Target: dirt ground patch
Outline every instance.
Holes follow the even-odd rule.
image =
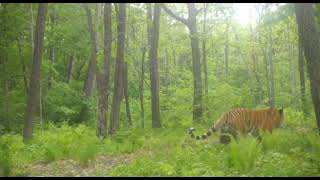
[[[51,176],[60,177],[68,177],[91,176],[108,176],[108,171],[120,165],[127,165],[129,164],[138,158],[144,156],[150,156],[153,154],[152,151],[145,150],[141,150],[129,154],[113,155],[101,155],[97,156],[94,160],[84,164],[79,161],[71,159],[60,160],[49,163],[43,163],[31,164],[28,168],[29,172],[31,172],[30,176],[38,176],[53,177]]]

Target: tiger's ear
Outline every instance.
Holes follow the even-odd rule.
[[[282,105],[281,109],[277,110],[281,113],[283,113],[283,107]]]

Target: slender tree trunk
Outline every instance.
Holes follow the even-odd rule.
[[[225,46],[224,50],[225,64],[225,74],[228,75],[228,71],[229,59],[229,28],[230,24],[228,21],[226,28],[225,34],[226,34]]]
[[[307,62],[307,67],[309,75],[311,90],[312,99],[314,107],[318,129],[320,135],[320,53],[319,49],[320,49],[319,35],[317,30],[313,8],[311,3],[300,3],[294,5],[295,12],[298,26],[299,36],[301,39],[302,44],[304,48],[305,57]]]
[[[192,52],[193,66],[194,88],[193,109],[193,122],[198,124],[201,120],[203,116],[202,105],[202,88],[201,71],[200,58],[199,39],[196,26],[196,17],[199,11],[195,8],[195,4],[193,3],[189,3],[187,4],[188,10],[188,15],[189,13],[188,19],[185,19],[180,17],[175,14],[168,8],[164,5],[162,6],[167,13],[174,18],[179,21],[183,23],[188,27],[190,34]]]
[[[305,70],[304,59],[303,46],[301,38],[299,36],[299,58],[298,56],[299,65],[300,83],[300,90],[301,104],[301,108],[303,111],[305,116],[307,116],[309,115],[309,111],[308,111],[306,99],[305,86],[305,75],[304,68]]]
[[[194,83],[194,87],[193,114],[193,118],[194,122],[200,122],[203,115],[202,108],[202,87],[201,72],[200,57],[199,40],[196,25],[196,14],[197,14],[194,3],[189,3],[188,5],[189,19],[189,29],[191,38],[191,42],[193,61],[193,65]]]
[[[84,8],[86,12],[88,23],[88,30],[90,33],[91,48],[91,52],[89,64],[87,73],[87,77],[85,81],[83,89],[85,96],[85,100],[89,100],[92,95],[94,86],[94,82],[97,68],[97,54],[98,50],[97,35],[95,29],[95,25],[93,21],[91,10],[88,4],[84,4]],[[85,103],[80,110],[79,118],[79,122],[83,122],[89,118],[88,113],[89,115],[89,108]]]
[[[127,62],[124,61],[122,65],[123,79],[123,94],[125,101],[126,107],[127,121],[129,126],[132,127],[131,113],[130,110],[129,96],[128,89],[128,73]],[[125,51],[128,55],[129,53],[129,46],[130,42],[129,41],[130,33],[132,30],[133,33],[134,28],[133,24],[129,22],[126,23],[132,26],[129,26],[131,30],[129,33],[129,30],[128,30],[126,38],[125,49]],[[130,7],[128,3],[127,7],[129,16],[130,16]],[[131,38],[134,40],[134,37]]]
[[[128,85],[128,69],[127,64],[125,61],[123,64],[123,90],[126,106],[126,110],[128,121],[129,126],[132,127],[132,122],[130,108],[129,102]]]
[[[92,96],[94,85],[96,71],[97,65],[97,50],[98,52],[96,32],[94,32],[94,34],[95,50],[92,49],[90,58],[89,65],[87,73],[87,78],[84,85],[84,90],[86,98],[88,98]],[[89,25],[95,26],[93,22],[92,22],[93,20],[90,8],[89,9],[89,5],[85,4],[87,5],[84,6],[87,14],[89,27],[89,32],[91,31],[90,28],[93,28]],[[93,38],[91,34],[91,43]],[[94,27],[94,28],[92,30],[96,28]]]
[[[50,66],[48,74],[48,90],[50,90],[52,86],[52,75],[53,71],[52,71],[55,60],[55,49],[54,47],[50,47],[49,54],[49,60]],[[51,28],[52,32],[54,30],[55,22],[55,12],[53,10],[52,14],[50,14],[51,24]]]
[[[66,82],[69,83],[71,79],[72,75],[73,68],[74,64],[74,60],[75,56],[74,53],[71,53],[70,57],[69,55],[69,60],[67,73]]]
[[[159,128],[161,127],[160,114],[160,109],[159,88],[160,90],[159,82],[158,61],[158,45],[159,37],[160,17],[161,9],[160,4],[155,4],[154,7],[153,23],[151,40],[150,42],[151,44],[149,56],[150,60],[150,73],[151,93],[152,113],[152,127],[155,128]]]
[[[256,55],[254,53],[252,56],[254,63],[254,70],[255,76],[257,83],[256,89],[257,89],[256,103],[257,105],[261,104],[262,100],[262,87],[260,78],[259,73],[259,68],[258,59]]]
[[[143,52],[141,64],[141,73],[140,78],[141,76],[140,85],[140,97],[141,113],[141,127],[144,128],[144,62],[146,50],[145,46],[143,49]]]
[[[295,75],[295,71],[294,62],[292,54],[292,42],[290,40],[290,26],[288,21],[287,25],[287,29],[288,33],[287,32],[288,46],[288,51],[289,67],[289,76],[291,87],[291,93],[292,97],[296,97],[296,92]]]
[[[31,18],[30,27],[30,31],[31,33],[30,32],[31,38],[32,52],[34,51],[34,29],[33,31],[34,21],[33,14],[32,3],[28,4],[30,5],[30,14]]]
[[[126,4],[124,3],[120,3],[119,5],[118,20],[118,25],[117,29],[118,29],[117,51],[117,56],[115,72],[114,89],[113,98],[112,109],[110,125],[110,133],[111,135],[115,134],[118,129],[119,129],[120,123],[119,121],[120,117],[120,109],[121,101],[123,94],[123,78],[122,65],[124,62],[125,35],[126,13]]]
[[[28,94],[29,91],[28,82],[26,75],[26,69],[25,64],[23,60],[22,51],[19,41],[19,38],[16,38],[16,41],[18,46],[19,54],[20,58],[19,58],[21,62],[21,64],[23,76],[25,87],[26,94]]]
[[[254,70],[256,81],[257,81],[256,86],[256,95],[255,99],[256,105],[260,105],[262,103],[263,95],[263,91],[262,84],[260,79],[259,64],[259,60],[257,55],[255,51],[256,50],[253,50],[252,57],[253,62],[254,66]],[[256,39],[255,33],[253,31],[251,23],[249,29],[250,27],[251,37],[254,44],[257,40]]]
[[[273,54],[273,43],[272,34],[272,30],[270,27],[270,33],[269,37],[270,39],[269,54],[270,70],[271,85],[270,87],[271,99],[270,103],[271,107],[275,107],[275,89],[274,72],[275,72],[274,69],[273,58],[272,60]]]
[[[25,114],[25,120],[23,136],[24,136],[24,140],[28,140],[32,138],[33,122],[39,96],[40,84],[40,71],[42,56],[43,41],[44,37],[45,27],[45,21],[47,12],[47,8],[48,4],[46,3],[41,3],[39,6],[38,14],[37,19],[35,38],[35,46],[33,54],[33,59],[32,72],[30,84],[30,89],[27,102],[27,106]]]
[[[260,47],[263,57],[263,61],[265,65],[266,77],[267,90],[268,98],[269,99],[268,102],[270,106],[271,107],[272,107],[271,102],[271,95],[270,86],[269,71],[269,65],[266,52],[265,48],[261,47],[263,46],[260,35],[259,38]]]
[[[205,4],[204,11],[204,18],[203,29],[204,37],[202,43],[202,51],[203,55],[202,56],[202,60],[204,76],[205,82],[204,80],[205,90],[205,95],[209,94],[208,93],[208,80],[207,67],[206,50],[206,22],[207,8],[207,4]]]
[[[54,62],[55,60],[55,48],[51,47],[53,48],[50,48],[49,53],[49,61],[50,65],[48,75],[48,90],[51,89],[52,85],[52,76],[53,70],[52,72]]]

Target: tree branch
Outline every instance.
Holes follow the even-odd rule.
[[[177,20],[183,23],[188,26],[189,26],[189,24],[188,20],[177,15],[171,10],[167,7],[166,6],[165,4],[161,3],[162,8],[172,17]]]

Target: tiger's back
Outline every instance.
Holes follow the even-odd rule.
[[[262,109],[252,109],[242,108],[238,108],[232,110],[225,114],[214,124],[214,128],[217,130],[228,129],[230,129],[244,133],[247,133],[250,129],[255,128],[266,130],[272,132],[272,129],[280,127],[281,123],[283,123],[284,119],[283,111],[282,110],[278,110],[274,108]]]
[[[251,132],[259,137],[259,131],[260,129],[271,132],[274,128],[278,128],[283,125],[284,121],[284,115],[283,108],[279,109],[279,110],[275,108],[259,109],[237,108],[230,111],[226,113],[210,128],[206,134],[201,136],[202,139],[204,139],[211,135],[215,131],[219,130],[223,133],[229,133],[235,137],[239,133],[245,135],[250,132]],[[200,139],[200,136],[193,135],[193,131],[196,129],[189,129],[189,132],[193,138]]]

